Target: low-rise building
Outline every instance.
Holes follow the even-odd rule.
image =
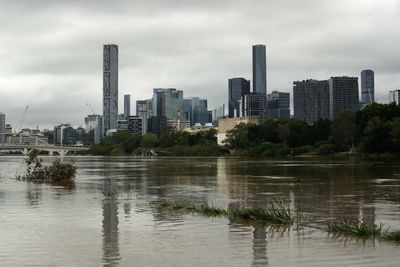
[[[250,123],[255,124],[259,124],[260,120],[259,116],[250,116],[248,117],[227,118],[221,118],[218,123],[219,125],[218,129],[217,140],[219,145],[223,145],[224,143],[223,142],[226,138],[226,133],[230,130],[231,130],[237,125],[241,123],[249,124]]]

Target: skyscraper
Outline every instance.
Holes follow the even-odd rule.
[[[165,117],[169,120],[176,120],[181,119],[180,117],[183,112],[183,91],[172,88],[154,88],[153,91],[153,112],[154,116],[161,117]]]
[[[360,109],[359,100],[358,77],[343,77],[332,77],[328,80],[329,88],[329,98],[330,104],[329,102],[330,112],[330,119],[335,119],[336,115],[340,112],[344,110],[349,110],[356,111]]]
[[[103,128],[104,136],[107,131],[111,129],[115,129],[118,116],[118,46],[114,44],[104,45],[103,50]]]
[[[272,118],[289,119],[290,117],[290,94],[288,93],[280,92],[276,91],[272,91],[272,93],[268,94],[267,97],[267,116],[268,118]]]
[[[129,94],[125,94],[124,97],[124,115],[125,119],[129,119],[127,118],[129,117],[131,113],[130,112],[130,96]]]
[[[392,103],[396,103],[396,105],[400,105],[400,89],[396,90],[394,90],[389,92],[389,102]]]
[[[239,103],[238,101],[244,96],[249,93],[250,93],[250,81],[247,80],[243,78],[233,78],[228,80],[228,96],[229,100],[228,113],[228,117],[232,118],[233,117],[238,117],[240,116],[239,112],[240,110]]]
[[[266,46],[264,45],[254,45],[252,49],[252,54],[253,76],[253,92],[256,93],[261,93],[265,95],[266,97],[267,89],[266,64]]]
[[[5,143],[6,126],[5,119],[5,114],[1,112],[0,113],[0,145]]]
[[[266,118],[266,97],[265,95],[261,93],[257,93],[253,92],[254,93],[249,93],[242,97],[240,101],[240,106],[244,108],[242,109],[241,110],[241,117],[259,116],[259,121],[264,122]]]
[[[374,102],[374,72],[371,70],[363,70],[361,73],[361,104],[364,106],[370,104]]]
[[[146,134],[148,129],[148,119],[152,117],[153,115],[152,109],[153,107],[152,99],[147,99],[149,100],[137,100],[136,103],[136,116],[142,117],[143,118],[142,123],[143,133]]]
[[[311,80],[295,81],[293,84],[293,96],[294,118],[302,120],[310,124],[319,120],[320,119],[329,119],[329,86],[326,80],[321,81],[315,80],[309,79]]]

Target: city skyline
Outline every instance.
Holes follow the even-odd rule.
[[[6,114],[8,123],[19,126],[25,105],[30,107],[23,127],[34,127],[49,128],[62,122],[69,122],[75,126],[83,125],[83,117],[91,113],[86,104],[90,103],[97,114],[102,114],[102,73],[102,45],[114,42],[120,46],[119,94],[132,94],[132,102],[151,97],[153,88],[166,87],[178,88],[184,91],[186,96],[197,96],[208,99],[210,110],[227,103],[227,79],[233,77],[244,77],[252,82],[251,47],[256,44],[266,44],[268,51],[267,67],[268,71],[267,87],[269,91],[292,92],[292,81],[307,79],[325,79],[332,76],[349,76],[360,77],[360,70],[371,69],[375,71],[375,97],[377,102],[388,102],[388,91],[400,88],[399,64],[392,56],[398,54],[398,21],[396,16],[400,10],[400,5],[394,1],[381,1],[377,3],[370,1],[338,1],[334,3],[321,3],[317,1],[304,1],[297,3],[290,1],[261,1],[254,5],[239,3],[235,6],[228,6],[228,1],[195,3],[172,2],[167,5],[159,1],[155,6],[143,3],[126,4],[122,3],[93,2],[65,4],[42,1],[35,3],[20,1],[4,3],[2,10],[0,33],[3,38],[0,44],[0,51],[4,54],[0,70],[0,111]],[[305,11],[311,7],[318,12],[311,20]],[[119,108],[123,107],[123,99],[119,98]],[[13,25],[6,21],[16,21]],[[356,8],[357,14],[351,13]],[[83,11],[86,16],[79,16]]]

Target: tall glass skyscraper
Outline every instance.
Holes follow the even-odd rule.
[[[0,144],[4,144],[5,142],[6,126],[5,118],[5,114],[1,112],[0,113]]]
[[[267,87],[266,82],[267,84],[266,73],[266,46],[264,45],[254,45],[252,49],[252,53],[253,75],[253,92],[256,93],[261,93],[265,95],[266,96],[267,91]]]
[[[238,100],[239,101],[244,96],[249,93],[250,93],[250,81],[247,80],[243,78],[233,78],[228,80],[228,95],[229,101],[228,112],[228,116],[231,118],[236,117],[240,117],[240,108]]]
[[[127,119],[130,115],[131,114],[130,109],[131,104],[130,103],[130,96],[129,94],[125,94],[124,97],[124,117]]]
[[[361,104],[364,106],[370,104],[374,102],[374,72],[371,70],[363,70],[361,73]]]
[[[115,129],[116,127],[118,115],[118,46],[114,44],[104,45],[103,50],[103,132],[105,133],[111,129]]]

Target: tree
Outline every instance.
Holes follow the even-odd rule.
[[[142,146],[146,148],[150,148],[158,146],[157,145],[157,136],[153,133],[147,133],[143,136],[142,141]]]
[[[286,147],[290,133],[290,129],[288,124],[287,123],[283,123],[281,122],[278,127],[277,132],[280,139],[284,144]]]
[[[393,151],[398,152],[400,151],[400,118],[395,118],[391,123],[391,128],[390,133],[391,139],[393,146]]]
[[[242,149],[248,147],[249,142],[248,137],[248,129],[249,125],[247,124],[241,123],[237,125],[233,128],[234,129],[228,131],[226,134],[226,138],[224,142],[228,147],[235,149]]]
[[[337,148],[342,151],[346,151],[350,149],[350,148],[354,148],[354,139],[356,131],[355,117],[355,113],[349,110],[345,110],[337,114],[337,116],[334,120],[332,125],[331,138],[334,144],[336,144]]]
[[[390,151],[391,147],[390,132],[390,127],[389,123],[384,122],[380,117],[374,117],[368,121],[367,125],[364,130],[364,134],[361,140],[360,147],[363,152],[374,153],[382,153]]]

